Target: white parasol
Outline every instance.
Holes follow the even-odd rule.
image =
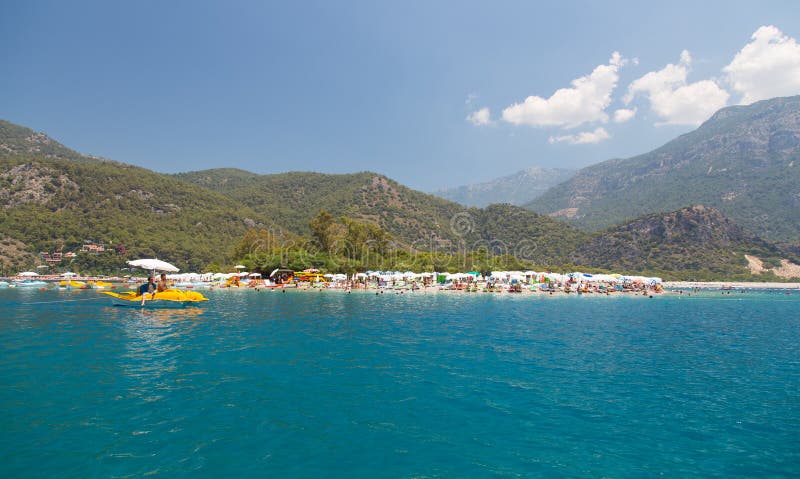
[[[144,269],[149,270],[155,271],[174,272],[178,272],[180,269],[171,264],[157,259],[138,259],[140,260],[127,261],[127,264]]]

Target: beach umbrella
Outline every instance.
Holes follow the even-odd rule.
[[[39,276],[39,274],[34,272],[29,271],[25,271],[18,274],[18,276],[23,277],[32,277]]]
[[[246,266],[239,264],[240,265],[235,265],[235,269],[246,269]]]
[[[73,272],[65,272],[61,274],[62,277],[66,277],[77,276],[77,274]]]
[[[149,270],[155,271],[174,272],[178,272],[180,269],[171,264],[157,259],[138,259],[140,260],[127,261],[127,264],[144,269]]]

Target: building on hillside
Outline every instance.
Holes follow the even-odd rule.
[[[83,252],[95,253],[100,253],[105,251],[105,247],[103,245],[91,244],[84,244],[81,249],[80,251]]]

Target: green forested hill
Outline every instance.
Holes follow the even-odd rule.
[[[81,162],[57,158],[0,159],[0,238],[9,238],[24,242],[32,251],[75,250],[85,243],[92,242],[115,246],[122,244],[132,257],[156,257],[171,261],[185,269],[201,270],[210,262],[224,262],[234,243],[251,227],[273,225],[268,220],[224,195],[137,167],[110,162]],[[125,258],[115,258],[123,266]]]
[[[795,242],[800,238],[800,96],[762,101],[748,106],[738,106],[722,109],[696,130],[680,137],[649,153],[627,159],[606,161],[580,170],[573,178],[549,191],[525,207],[536,211],[561,217],[584,229],[598,230],[653,212],[671,211],[694,204],[702,204],[714,207],[749,230],[768,239]]]
[[[381,175],[368,172],[338,175],[307,172],[292,172],[279,174],[246,176],[241,170],[220,169],[180,174],[178,178],[219,191],[263,214],[298,234],[309,235],[308,223],[321,210],[326,210],[334,216],[345,216],[378,224],[397,239],[410,244],[425,240],[430,241],[431,236],[450,238],[448,227],[450,218],[464,208],[459,205],[405,187]]]
[[[582,233],[559,221],[510,205],[493,205],[484,209],[470,208],[408,188],[384,176],[369,172],[342,175],[301,172],[267,175],[246,174],[240,170],[219,169],[179,174],[178,178],[222,192],[299,235],[308,236],[310,222],[321,209],[336,217],[344,216],[376,224],[388,232],[396,240],[417,250],[453,252],[462,249],[487,249],[494,253],[505,252],[538,262],[563,261],[571,247],[582,237]]]

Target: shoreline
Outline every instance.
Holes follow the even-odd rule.
[[[800,290],[800,282],[741,282],[719,281],[664,281],[662,285],[666,293],[673,293],[679,290],[760,290]],[[450,292],[434,286],[426,286],[413,291],[407,288],[353,288],[352,292],[367,292],[374,293],[382,290],[388,292],[422,293],[426,294],[442,292]],[[90,276],[80,276],[71,278],[74,281],[106,281],[116,283],[123,283],[122,278],[116,277]],[[318,288],[301,286],[286,289],[299,291],[318,290],[344,290],[344,288]],[[42,280],[48,283],[53,284],[65,279],[44,275],[34,279]],[[269,288],[254,288],[245,287],[241,288],[230,288],[234,290],[264,290]],[[23,279],[18,277],[0,277],[0,281],[11,281]],[[547,292],[539,291],[533,292],[525,288],[522,293],[532,293],[547,294]],[[630,294],[630,291],[622,292],[616,291],[611,294]],[[576,292],[568,293],[561,291],[555,291],[559,294],[576,294]],[[589,294],[605,295],[605,293],[594,292]],[[216,286],[211,289],[229,289]],[[284,288],[274,288],[279,291]],[[461,290],[451,292],[463,292]],[[206,288],[195,288],[201,290]]]
[[[662,283],[664,288],[675,289],[691,289],[695,288],[704,289],[784,289],[791,290],[800,289],[800,283],[766,282],[739,282],[717,281],[707,282],[685,281],[666,281]]]

